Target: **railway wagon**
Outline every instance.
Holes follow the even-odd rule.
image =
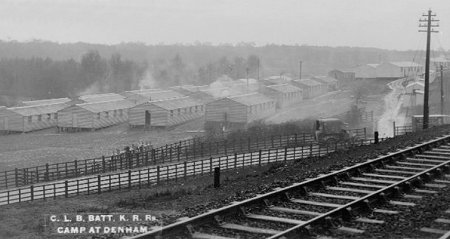
[[[184,97],[182,98],[178,98],[155,101],[151,101],[140,104],[133,107],[129,110],[129,118],[128,122],[131,127],[141,127],[143,126],[147,128],[156,127],[169,127],[181,124],[200,117],[204,115],[204,104],[189,97]]]
[[[69,105],[65,103],[57,103],[55,104],[39,105],[23,106],[19,107],[3,108],[0,114],[1,118],[0,119],[0,130],[10,132],[27,132],[54,127],[57,126],[58,116],[58,111],[63,109],[69,107]]]
[[[92,130],[103,128],[121,123],[127,121],[128,117],[128,109],[135,105],[131,101],[121,99],[123,100],[116,100],[110,101],[75,104],[60,111],[57,125],[60,131],[66,131],[71,132],[73,131]]]
[[[292,85],[286,84],[283,84],[279,85],[271,85],[261,88],[261,93],[271,98],[275,99],[277,103],[276,104],[277,108],[282,108],[301,102],[303,99],[303,91],[302,89]]]
[[[225,129],[240,128],[245,128],[248,123],[267,117],[270,115],[275,113],[276,108],[276,104],[275,100],[263,95],[259,93],[251,93],[248,94],[233,96],[222,98],[206,104],[205,116],[206,124],[215,128]]]
[[[327,91],[327,86],[312,79],[299,79],[301,80],[296,80],[290,81],[293,85],[303,89],[303,95],[304,99],[309,99],[325,94]]]
[[[184,95],[178,92],[172,90],[150,89],[146,89],[148,90],[144,90],[128,91],[123,93],[123,94],[126,98],[128,100],[132,102],[136,105],[137,105],[150,101],[155,101],[171,99],[180,98],[186,97]]]
[[[99,102],[112,101],[117,100],[121,100],[125,99],[125,97],[119,94],[113,93],[105,93],[103,94],[95,94],[79,96],[79,99],[85,103]]]

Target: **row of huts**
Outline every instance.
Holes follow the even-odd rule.
[[[56,127],[62,131],[94,130],[126,122],[132,127],[168,127],[180,124],[201,117],[205,117],[206,121],[228,122],[242,125],[258,119],[264,118],[273,113],[278,109],[299,103],[304,99],[312,98],[336,89],[331,79],[305,79],[282,82],[265,81],[263,85],[258,85],[241,82],[231,87],[212,88],[208,86],[193,86],[189,85],[172,87],[166,90],[158,89],[152,89],[128,91],[119,94],[111,93],[106,94],[84,95],[75,100],[67,98],[31,101],[25,101],[15,108],[0,107],[0,131],[15,132],[28,132],[47,128]]]

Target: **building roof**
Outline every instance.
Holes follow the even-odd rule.
[[[97,102],[93,102],[80,104],[76,104],[76,106],[80,107],[94,113],[96,113],[114,110],[131,108],[135,104],[127,100],[123,99],[121,100],[105,101]]]
[[[135,94],[140,96],[146,98],[146,100],[150,101],[165,100],[170,99],[186,97],[184,95],[178,92],[171,90],[163,90],[159,91],[153,90],[155,91],[145,91],[135,92]]]
[[[189,97],[184,97],[182,98],[178,98],[165,100],[155,101],[146,102],[145,104],[152,104],[167,110],[172,110],[181,108],[185,108],[194,106],[203,105],[203,104],[196,101]]]
[[[367,64],[367,66],[369,66],[373,68],[377,68],[380,64],[374,63],[370,64]]]
[[[448,59],[444,56],[438,56],[440,57],[430,58],[431,63],[432,62],[450,62],[450,59]]]
[[[388,62],[396,66],[401,67],[420,67],[421,65],[417,63],[413,62],[405,61],[401,61],[397,62]]]
[[[79,96],[79,99],[84,101],[88,103],[91,102],[100,102],[118,100],[123,100],[125,97],[119,94],[113,93],[106,93],[104,94],[95,94]]]
[[[304,91],[300,88],[289,84],[281,84],[279,85],[274,85],[266,86],[266,87],[282,93],[300,92]]]
[[[66,103],[71,101],[71,99],[67,98],[58,98],[54,99],[46,99],[40,100],[26,101],[22,101],[22,105],[24,106],[41,105],[51,104],[62,103]]]
[[[37,105],[27,106],[15,107],[7,108],[7,110],[9,110],[23,116],[27,116],[40,115],[46,114],[57,113],[58,111],[63,109],[69,107],[69,104],[63,103],[55,103],[57,104]]]
[[[274,100],[261,94],[257,93],[252,93],[248,94],[240,95],[228,97],[227,98],[247,106],[255,105],[269,102],[273,102]]]
[[[415,81],[410,83],[406,86],[406,88],[416,85],[420,85],[418,86],[424,87],[424,83],[422,82]]]
[[[318,86],[322,85],[321,83],[316,81],[312,79],[302,79],[298,80],[295,80],[293,81],[307,86]]]
[[[328,76],[316,76],[318,77],[313,77],[313,79],[318,81],[321,82],[331,84],[337,83],[338,81],[338,80],[332,77]]]

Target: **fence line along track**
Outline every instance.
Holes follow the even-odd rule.
[[[0,173],[0,189],[5,189],[19,187],[39,183],[85,176],[116,171],[125,170],[172,162],[177,162],[193,160],[206,157],[216,157],[236,153],[240,153],[256,151],[262,148],[280,148],[291,145],[297,145],[313,142],[313,135],[304,133],[306,134],[279,135],[261,138],[249,138],[234,140],[228,140],[206,141],[206,138],[195,138],[181,141],[156,148],[149,146],[143,147],[139,150],[134,150],[118,155],[96,158],[92,159],[78,160],[62,163],[48,164],[32,167],[9,170]],[[355,129],[354,132],[361,137],[365,139],[365,129]]]
[[[362,140],[353,144],[346,142],[320,146],[312,144],[305,146],[291,148],[285,147],[238,154],[229,155],[215,158],[204,159],[164,165],[150,166],[144,169],[128,170],[129,171],[107,174],[102,174],[63,181],[49,182],[0,191],[0,205],[4,205],[9,204],[42,199],[74,196],[82,194],[99,194],[103,192],[116,190],[127,189],[134,187],[149,187],[169,181],[183,180],[189,177],[211,174],[214,168],[218,167],[222,170],[234,170],[252,166],[262,165],[270,163],[281,162],[314,156],[321,156],[330,153],[337,149],[344,149],[355,146],[372,144],[374,140]],[[379,139],[382,141],[386,139]]]
[[[450,141],[450,136],[446,136],[411,147],[347,168],[267,193],[190,218],[132,238],[170,238],[174,236],[186,238],[298,238],[318,226],[328,228],[332,227],[339,220],[358,220],[364,223],[383,223],[383,221],[367,218],[354,218],[355,214],[371,211],[372,205],[387,203],[406,207],[415,205],[410,200],[421,198],[421,194],[433,193],[434,191],[420,188],[427,182],[449,171],[450,158],[449,153],[443,151],[450,151],[450,146],[446,146]],[[364,231],[357,228],[337,227],[338,230],[354,233],[360,233]],[[394,211],[376,209],[371,212],[378,213],[399,213]],[[392,199],[401,196],[405,198],[398,201]]]

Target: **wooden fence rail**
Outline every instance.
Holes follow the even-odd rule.
[[[209,157],[215,157],[232,153],[238,153],[255,151],[261,148],[276,148],[301,144],[308,143],[313,141],[313,136],[309,134],[295,134],[284,136],[279,135],[266,138],[257,138],[253,139],[249,138],[230,141],[224,140],[203,142],[201,138],[195,138],[155,148],[147,147],[126,152],[119,155],[83,160],[77,160],[68,162],[42,165],[34,167],[25,168],[6,171],[0,173],[0,189],[19,187],[27,185],[64,179],[73,178],[84,176],[142,167],[153,165],[179,161],[188,161],[200,158]]]
[[[4,205],[34,200],[43,199],[74,196],[82,194],[99,194],[103,192],[133,188],[134,187],[148,187],[173,180],[179,180],[199,175],[212,174],[214,167],[219,167],[222,171],[239,169],[254,165],[254,166],[277,162],[286,161],[314,156],[324,155],[337,149],[342,149],[362,145],[367,145],[375,142],[372,140],[362,140],[352,143],[338,143],[331,145],[323,145],[313,144],[290,148],[289,147],[260,150],[253,152],[241,153],[237,153],[220,157],[197,160],[171,164],[152,166],[148,168],[110,174],[100,174],[93,176],[49,183],[42,183],[14,189],[0,191],[0,205]]]

